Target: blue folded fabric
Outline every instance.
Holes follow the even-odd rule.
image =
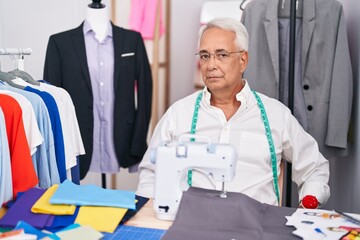
[[[76,228],[81,227],[81,225],[76,223],[72,224],[56,232],[59,232],[71,230]]]
[[[51,232],[55,232],[63,228],[72,224],[74,224],[76,218],[80,207],[76,207],[76,209],[73,215],[55,215],[52,223],[50,223],[46,224],[45,229],[51,231]]]
[[[47,237],[51,239],[58,240],[60,240],[60,238],[54,234],[48,234],[41,231],[35,228],[29,224],[24,221],[19,221],[14,229],[24,229],[24,232],[28,234],[32,234],[35,235],[40,239]]]
[[[104,189],[95,185],[77,185],[66,179],[58,188],[51,198],[50,201],[51,204],[70,204],[80,206],[104,206],[125,208],[135,210],[135,193],[131,191],[117,190]]]

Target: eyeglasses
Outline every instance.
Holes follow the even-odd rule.
[[[223,50],[218,50],[214,53],[212,54],[208,52],[204,51],[197,53],[194,55],[198,56],[201,63],[208,63],[210,60],[212,55],[217,60],[221,62],[225,62],[229,60],[231,56],[231,54],[240,53],[244,52],[243,50],[239,51],[230,52]]]

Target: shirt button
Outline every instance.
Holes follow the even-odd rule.
[[[102,62],[99,63],[101,67],[102,66],[105,64]]]
[[[101,105],[104,105],[104,102],[100,102]]]
[[[310,105],[306,107],[308,108],[307,109],[310,111],[314,110],[312,109],[314,108]]]
[[[308,90],[309,89],[309,85],[304,85],[303,88],[304,90]]]
[[[104,86],[104,83],[102,82],[100,82],[100,86]]]

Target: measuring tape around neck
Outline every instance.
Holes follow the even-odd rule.
[[[273,180],[275,192],[279,205],[280,203],[280,197],[278,180],[277,175],[277,162],[274,144],[272,136],[271,131],[270,125],[267,116],[266,111],[261,99],[255,91],[252,91],[256,99],[258,107],[259,107],[261,115],[261,118],[265,128],[265,131],[269,147],[270,154],[271,158],[271,164],[273,175]],[[196,99],[193,116],[192,121],[190,134],[195,134],[196,130],[197,123],[200,104],[203,94],[201,90]],[[188,171],[188,177],[187,181],[189,186],[193,185],[192,184],[192,171],[190,168]],[[193,139],[192,137],[191,141],[195,141],[194,137]]]

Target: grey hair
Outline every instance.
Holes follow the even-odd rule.
[[[234,32],[236,34],[235,43],[238,48],[242,50],[248,51],[248,39],[249,39],[247,30],[241,22],[231,18],[215,18],[200,28],[199,32],[198,47],[199,48],[200,47],[200,43],[202,36],[207,29],[214,28],[218,28],[223,30],[230,31]]]

